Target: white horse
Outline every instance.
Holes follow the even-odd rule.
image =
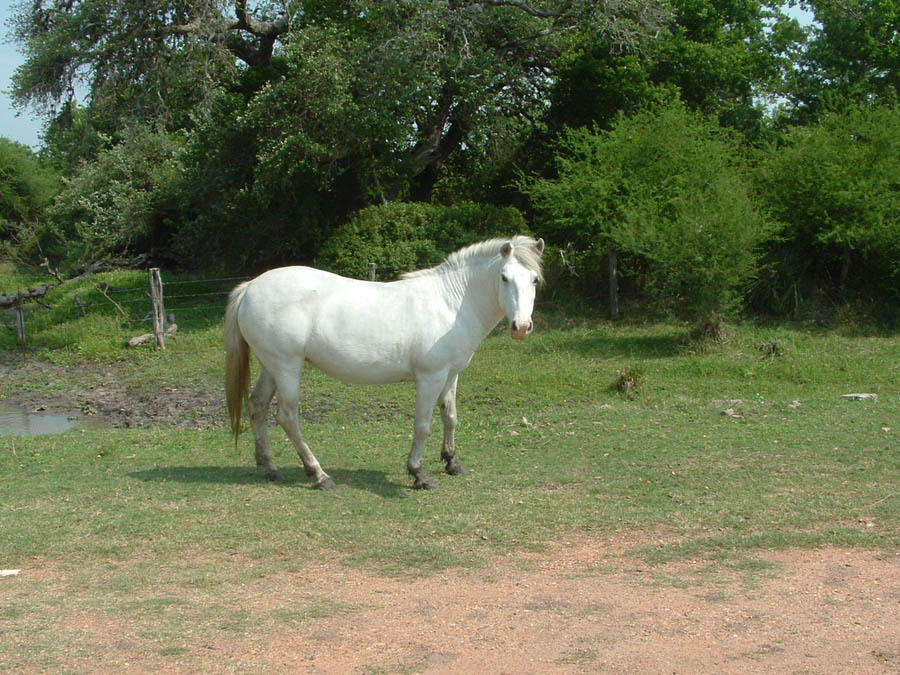
[[[440,402],[444,433],[441,456],[450,475],[466,473],[456,456],[455,443],[457,378],[491,330],[506,316],[513,339],[524,339],[533,331],[532,313],[537,285],[542,279],[543,241],[520,235],[509,239],[493,239],[458,250],[435,268],[408,273],[396,282],[380,283],[350,279],[307,267],[286,267],[268,271],[232,290],[225,317],[226,397],[236,444],[240,433],[242,404],[249,394],[249,351],[254,351],[262,369],[247,405],[254,435],[256,464],[265,468],[268,480],[282,479],[269,450],[266,426],[267,410],[276,391],[278,396],[277,420],[295,446],[307,474],[315,478],[317,487],[328,490],[336,487],[311,452],[299,428],[298,411],[301,371],[305,360],[331,376],[349,383],[381,383],[414,380],[416,384],[414,438],[407,465],[417,488],[437,487],[422,469],[422,457],[436,402]]]

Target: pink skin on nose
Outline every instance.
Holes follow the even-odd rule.
[[[520,340],[524,339],[533,332],[533,322],[529,321],[521,325],[514,321],[511,324],[510,331],[511,329],[511,337],[514,339]]]

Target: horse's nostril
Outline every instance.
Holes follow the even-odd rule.
[[[522,334],[526,335],[531,333],[533,329],[533,324],[531,321],[527,321],[520,323],[514,319],[510,325],[511,331],[516,334]]]

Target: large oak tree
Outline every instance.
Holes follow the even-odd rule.
[[[221,91],[252,82],[278,117],[261,120],[264,134],[260,144],[273,154],[272,143],[311,153],[298,159],[333,166],[352,157],[356,174],[367,173],[373,182],[393,193],[404,189],[411,198],[427,201],[448,157],[462,147],[489,144],[503,130],[535,117],[546,104],[553,63],[573,33],[589,34],[617,49],[627,49],[658,33],[666,11],[658,0],[456,0],[384,0],[238,1],[34,0],[20,5],[13,32],[28,57],[13,79],[16,102],[37,107],[53,118],[79,93],[86,98],[94,125],[108,133],[135,121],[161,122],[168,129],[189,127],[205,115]]]

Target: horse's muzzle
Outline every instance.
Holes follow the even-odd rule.
[[[510,327],[511,337],[514,339],[520,340],[524,339],[533,332],[533,321],[530,320],[523,322],[514,321],[511,322]]]

